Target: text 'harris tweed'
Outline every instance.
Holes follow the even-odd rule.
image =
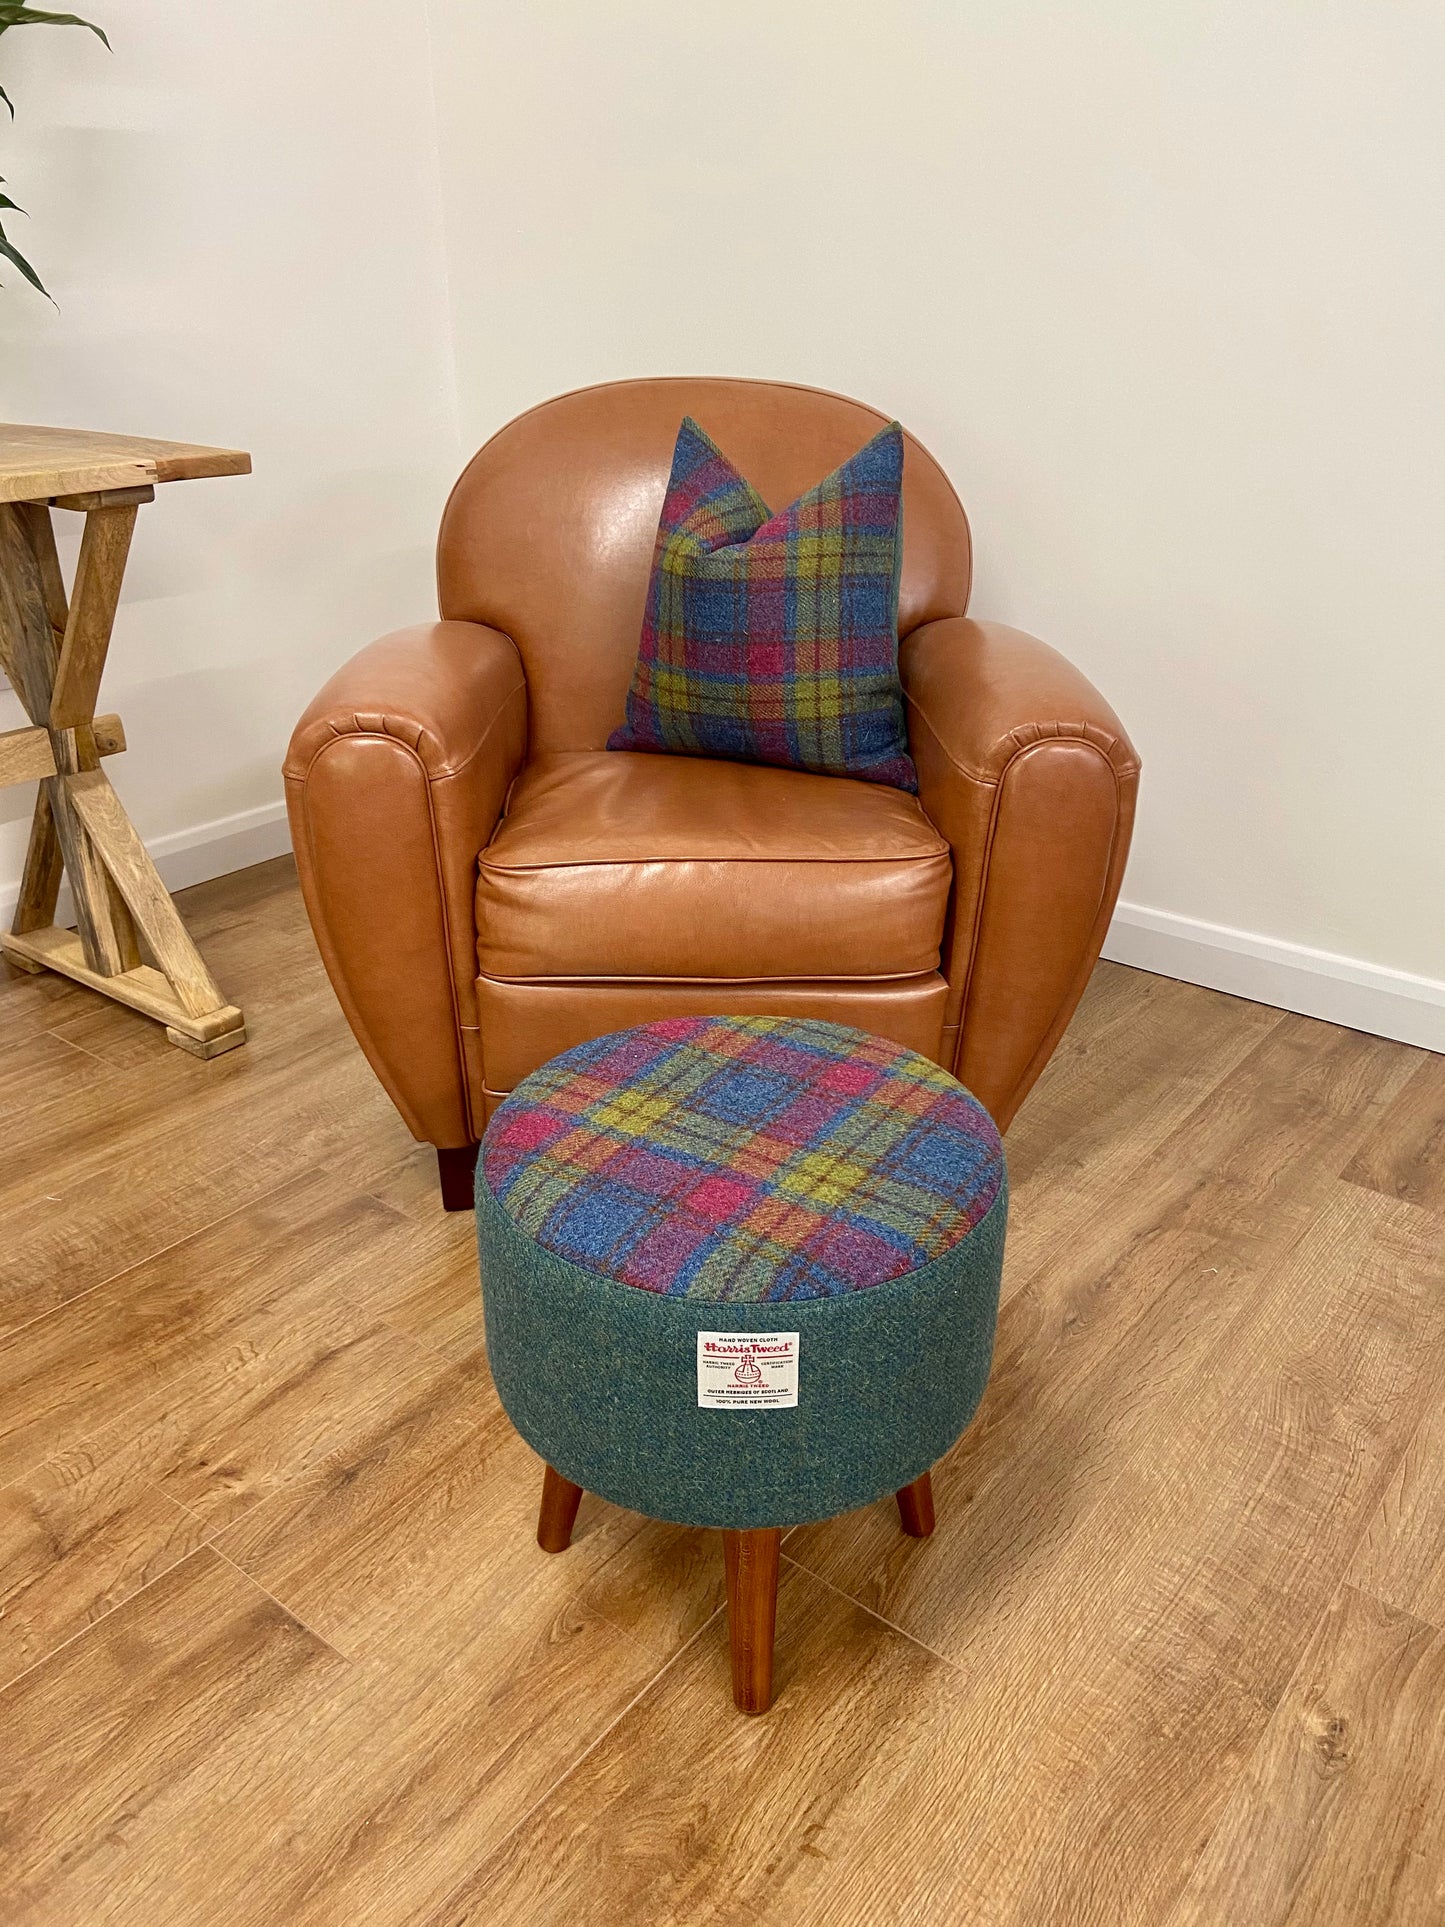
[[[940,1066],[900,1045],[831,1023],[760,1016],[666,1020],[583,1043],[524,1080],[494,1115],[483,1145],[482,1179],[509,1218],[534,1242],[575,1266],[644,1291],[715,1302],[770,1302],[838,1296],[904,1276],[953,1248],[985,1217],[999,1195],[1003,1166],[998,1133],[984,1108]]]
[[[712,755],[869,780],[916,791],[897,667],[897,602],[901,549],[903,436],[893,422],[841,467],[776,515],[693,419],[681,423],[659,526],[641,640],[623,726],[609,736],[608,748]]]

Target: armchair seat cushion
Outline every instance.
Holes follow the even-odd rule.
[[[951,853],[913,796],[879,784],[732,762],[581,750],[538,757],[520,774],[493,838],[480,855],[477,897],[478,956],[481,976],[501,980],[572,979],[806,980],[909,977],[937,970],[951,880]]]

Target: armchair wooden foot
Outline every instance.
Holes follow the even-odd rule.
[[[437,1147],[437,1157],[439,1178],[443,1207],[448,1212],[471,1211],[474,1207],[475,1171],[480,1145],[473,1143],[459,1147]]]

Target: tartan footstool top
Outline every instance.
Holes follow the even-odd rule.
[[[983,1220],[999,1195],[1004,1169],[999,1134],[984,1108],[939,1065],[891,1041],[830,1023],[761,1016],[669,1019],[591,1040],[562,1054],[522,1082],[497,1110],[485,1135],[479,1176],[517,1230],[562,1260],[622,1285],[665,1296],[742,1304],[838,1297],[904,1276],[954,1248]]]

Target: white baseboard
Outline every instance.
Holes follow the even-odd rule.
[[[284,800],[279,800],[159,837],[147,844],[165,885],[173,892],[284,854],[291,848]],[[19,890],[18,878],[0,887],[0,927],[9,928]],[[68,889],[63,888],[56,920],[64,925],[74,921]]]
[[[1348,957],[1122,901],[1117,907],[1102,953],[1107,959],[1445,1054],[1445,981],[1373,965]]]

